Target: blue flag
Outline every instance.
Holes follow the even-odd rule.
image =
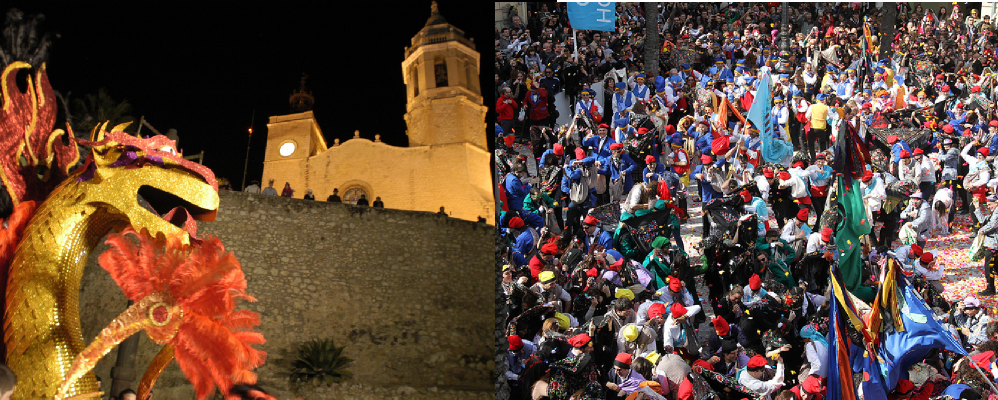
[[[880,369],[887,372],[885,382],[888,392],[893,391],[899,378],[907,378],[907,372],[910,367],[920,361],[933,349],[942,349],[966,356],[967,352],[953,335],[942,327],[934,318],[932,312],[905,279],[898,279],[899,290],[902,294],[899,306],[905,330],[901,332],[893,332],[882,334],[882,341],[878,353],[884,361]]]
[[[876,354],[872,354],[853,344],[852,349],[851,361],[854,372],[864,372],[864,379],[860,384],[864,400],[888,400],[880,364],[877,359]]]
[[[783,140],[774,138],[773,123],[770,75],[766,73],[759,82],[757,91],[750,109],[746,115],[747,120],[753,124],[759,129],[760,133],[761,143],[760,152],[764,161],[770,163],[779,163],[790,156],[794,149]]]
[[[773,134],[772,111],[771,86],[770,76],[767,72],[760,80],[757,91],[750,109],[745,117],[759,129],[761,138],[772,138]]]
[[[615,2],[568,2],[568,16],[573,29],[607,31],[615,31]]]

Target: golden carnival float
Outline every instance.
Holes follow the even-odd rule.
[[[0,112],[0,177],[15,210],[0,228],[0,280],[4,284],[3,333],[4,361],[20,378],[15,399],[100,397],[91,368],[121,341],[141,330],[162,349],[145,372],[139,387],[139,398],[147,398],[158,376],[169,363],[175,360],[202,400],[218,388],[224,395],[233,384],[256,382],[253,370],[264,363],[266,354],[251,346],[264,343],[264,337],[253,329],[261,323],[258,313],[235,309],[240,300],[255,301],[246,291],[246,281],[238,261],[215,237],[198,238],[196,221],[213,221],[219,204],[218,185],[211,169],[184,159],[175,149],[175,143],[164,136],[139,138],[123,132],[124,125],[96,127],[88,140],[76,140],[71,130],[54,129],[57,103],[43,64],[38,68],[17,61],[1,72],[2,108]],[[86,347],[81,336],[78,297],[82,273],[89,254],[105,235],[110,248],[98,260],[133,304],[116,318]],[[29,72],[27,90],[20,91],[14,79],[20,70]]]

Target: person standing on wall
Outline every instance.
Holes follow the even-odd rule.
[[[261,193],[264,195],[275,196],[279,195],[278,194],[275,188],[273,187],[274,181],[272,178],[270,181],[269,179],[269,185],[268,187],[263,189]]]
[[[243,191],[249,193],[258,194],[262,191],[259,185],[259,181],[255,180],[253,181],[252,181],[250,185],[246,187]]]
[[[281,197],[285,197],[289,198],[293,197],[294,190],[290,188],[290,183],[286,182],[284,189],[282,190]]]
[[[338,194],[338,188],[334,188],[334,193],[329,196],[328,196],[326,201],[328,202],[332,202],[341,203],[342,201],[339,195]]]

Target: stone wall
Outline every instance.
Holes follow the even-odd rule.
[[[493,304],[488,301],[494,285],[494,228],[488,225],[439,216],[432,213],[369,208],[223,191],[217,221],[199,224],[199,236],[216,235],[239,259],[248,281],[248,292],[260,301],[245,306],[261,314],[268,362],[258,370],[260,384],[281,399],[294,398],[285,370],[295,345],[314,338],[332,338],[354,362],[349,367],[355,377],[344,384],[298,392],[305,398],[356,398],[361,391],[365,398],[409,398],[490,397],[493,384]],[[99,249],[90,257],[80,292],[82,327],[85,341],[91,341],[104,326],[127,307],[125,298],[106,272],[96,264]],[[153,398],[193,399],[193,391],[174,362],[158,380]],[[146,366],[160,348],[142,334],[136,359],[135,388]],[[105,389],[110,388],[110,370],[117,357],[116,351],[110,352],[94,370],[103,380]]]

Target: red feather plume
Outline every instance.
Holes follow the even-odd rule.
[[[251,371],[263,364],[267,354],[251,346],[266,343],[263,335],[253,329],[261,323],[259,314],[246,310],[235,310],[238,300],[257,301],[245,292],[247,284],[239,262],[231,252],[226,252],[218,238],[209,237],[188,247],[175,238],[159,243],[144,231],[140,234],[130,228],[119,234],[110,235],[106,242],[112,247],[99,257],[101,266],[108,271],[129,299],[137,301],[155,292],[167,292],[183,310],[183,318],[177,334],[168,342],[175,350],[175,358],[184,374],[193,385],[199,399],[207,398],[216,385],[226,394],[234,383],[255,383],[257,376]]]

